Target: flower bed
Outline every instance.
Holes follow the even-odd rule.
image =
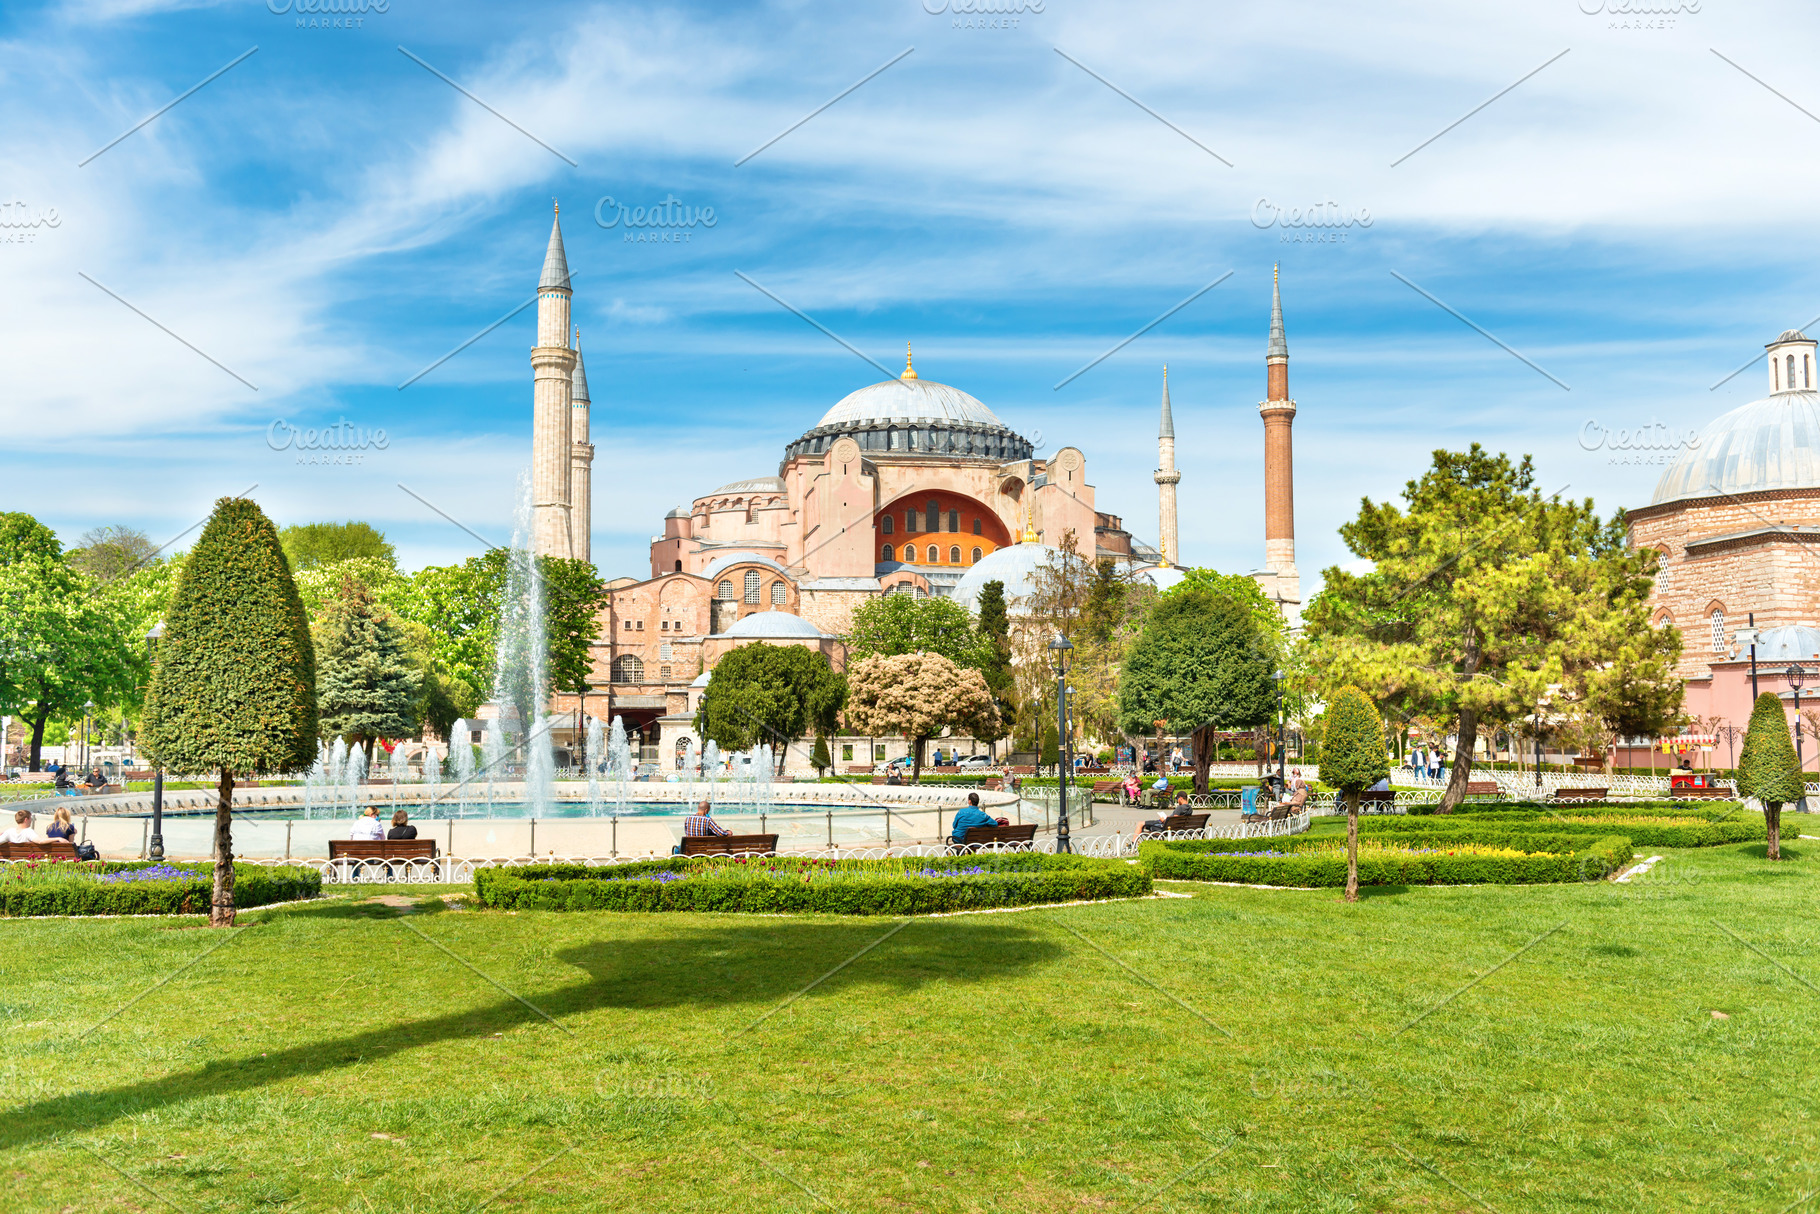
[[[175,914],[207,914],[213,887],[211,862],[172,865],[142,861],[14,861],[0,866],[0,916]],[[275,867],[235,864],[235,904],[238,909],[319,896],[322,874],[309,867]]]
[[[1578,808],[1571,814],[1523,813],[1477,813],[1418,817],[1360,819],[1361,837],[1448,838],[1462,841],[1523,846],[1518,840],[1539,836],[1567,836],[1587,841],[1621,831],[1634,845],[1689,848],[1765,840],[1766,828],[1761,816],[1720,820],[1725,815],[1690,812],[1683,806],[1677,815],[1624,812],[1616,807],[1600,813]]]
[[[911,858],[876,860],[823,860],[787,857],[675,857],[608,867],[561,864],[476,869],[476,894],[483,905],[505,909],[642,911],[803,912],[866,915],[900,915],[1140,896],[1153,892],[1150,878],[1124,862],[1063,855],[1018,853],[947,858]]]
[[[1600,879],[1628,861],[1632,853],[1630,839],[1616,835],[1590,840],[1564,835],[1533,834],[1507,840],[1475,839],[1470,841],[1447,835],[1403,837],[1393,846],[1361,844],[1358,867],[1360,885],[1531,884]],[[1346,883],[1347,861],[1343,842],[1326,839],[1274,841],[1266,851],[1256,851],[1257,841],[1212,840],[1141,843],[1140,867],[1152,877],[1308,888],[1340,887]]]

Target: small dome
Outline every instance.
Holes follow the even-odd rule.
[[[704,688],[708,686],[711,675],[711,671],[703,671],[689,686],[696,688]]]
[[[1795,661],[1810,662],[1820,656],[1820,629],[1806,626],[1782,626],[1760,630],[1756,647],[1756,659],[1760,669],[1765,662],[1773,663]],[[1760,670],[1760,674],[1779,675],[1779,671],[1764,672]],[[1748,653],[1747,649],[1738,655],[1743,658]]]
[[[977,612],[977,599],[987,582],[1002,581],[1007,604],[1015,609],[1015,600],[1030,597],[1035,591],[1038,571],[1062,556],[1060,549],[1037,543],[1019,543],[998,549],[968,569],[955,585],[950,597],[970,613]]]
[[[1820,487],[1820,392],[1791,390],[1737,408],[1712,421],[1691,445],[1684,448],[1660,478],[1650,504],[1723,495]]]
[[[1791,329],[1783,332],[1777,339],[1776,344],[1793,341],[1808,341],[1804,333],[1798,330]]]
[[[761,492],[783,492],[786,486],[783,478],[775,476],[744,479],[722,486],[706,497],[713,497],[730,494]]]
[[[1170,590],[1184,579],[1185,573],[1179,569],[1165,564],[1133,570],[1131,576],[1133,581],[1145,580],[1161,593]]]
[[[824,635],[813,624],[799,616],[783,611],[764,611],[750,614],[735,622],[720,635],[738,639],[786,639],[819,640]]]

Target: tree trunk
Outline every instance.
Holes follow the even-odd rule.
[[[1781,808],[1781,802],[1766,802],[1764,808],[1767,832],[1767,858],[1772,861],[1781,859],[1779,844],[1779,823]]]
[[[1358,901],[1358,870],[1357,865],[1359,793],[1355,789],[1345,793],[1348,821],[1347,844],[1347,881],[1344,899],[1349,903]]]
[[[1207,794],[1209,785],[1209,772],[1214,747],[1213,730],[1211,726],[1203,726],[1195,730],[1192,735],[1193,755],[1193,791],[1198,794]]]
[[[29,752],[29,772],[41,772],[41,755],[44,731],[48,720],[49,710],[45,708],[32,722],[32,733]]]
[[[1463,802],[1472,771],[1473,757],[1476,745],[1478,719],[1475,710],[1461,709],[1457,724],[1458,733],[1453,762],[1447,787],[1437,809],[1437,813],[1449,813]]]
[[[919,736],[912,739],[912,751],[913,765],[912,784],[920,783],[920,773],[922,768],[925,738]]]
[[[231,824],[234,778],[232,771],[222,769],[219,776],[214,842],[214,880],[210,914],[210,927],[231,927],[235,924],[233,854],[232,849]]]

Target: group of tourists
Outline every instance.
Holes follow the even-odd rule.
[[[78,835],[78,830],[73,824],[69,808],[59,806],[53,813],[51,821],[42,837],[37,834],[34,828],[34,815],[27,809],[17,810],[14,815],[14,825],[0,832],[0,842],[11,843],[40,843],[50,840],[62,840],[74,842]]]
[[[390,830],[386,829],[379,820],[379,810],[377,806],[368,805],[361,817],[357,818],[350,833],[350,840],[380,841],[385,840],[411,840],[417,838],[417,828],[409,823],[408,813],[402,808],[395,811],[392,816]]]

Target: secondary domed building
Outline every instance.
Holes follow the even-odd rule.
[[[1631,543],[1658,550],[1662,567],[1652,594],[1653,620],[1681,629],[1684,647],[1679,672],[1687,682],[1686,710],[1693,716],[1719,718],[1741,728],[1748,720],[1751,705],[1750,650],[1737,635],[1755,617],[1759,688],[1791,698],[1783,673],[1793,659],[1806,663],[1810,677],[1820,684],[1820,636],[1811,627],[1820,612],[1820,395],[1815,341],[1791,329],[1766,346],[1770,394],[1718,417],[1678,454],[1659,480],[1651,504],[1628,512]]]

